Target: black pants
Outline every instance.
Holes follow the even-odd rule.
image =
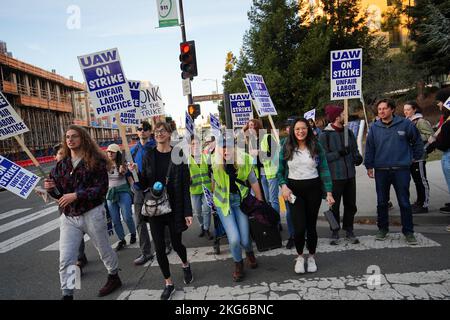
[[[357,211],[356,202],[356,181],[354,177],[350,179],[340,180],[333,180],[333,192],[332,192],[335,203],[332,207],[332,211],[337,222],[340,226],[340,209],[341,197],[343,200],[344,211],[343,218],[343,229],[347,231],[353,231],[354,217]]]
[[[303,254],[303,250],[305,245],[305,232],[307,237],[306,244],[310,254],[315,254],[318,240],[316,227],[318,214],[322,199],[322,186],[320,178],[305,180],[288,180],[288,186],[296,197],[296,200],[294,204],[289,203],[292,223],[294,227],[294,240],[297,252],[299,255]]]
[[[430,189],[429,184],[427,179],[426,168],[426,161],[419,161],[415,162],[411,165],[410,172],[411,170],[411,175],[415,184],[417,194],[417,198],[416,205],[424,207],[428,207],[429,203],[429,197]]]
[[[149,218],[150,228],[155,247],[156,254],[158,263],[163,274],[165,279],[170,278],[170,273],[169,262],[166,253],[165,230],[167,225],[169,231],[173,249],[176,251],[183,263],[187,263],[187,254],[186,247],[182,243],[182,233],[176,231],[175,220],[173,214],[167,214],[162,216]]]

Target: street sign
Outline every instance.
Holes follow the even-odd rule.
[[[311,119],[315,120],[316,109],[315,108],[311,110],[310,110],[305,113],[304,114],[304,118],[308,120]]]
[[[6,158],[0,156],[0,187],[4,188],[13,193],[26,200],[39,181],[41,179],[36,175],[12,162]]]
[[[78,57],[79,62],[87,87],[96,117],[100,118],[107,115],[113,115],[122,112],[134,109],[133,101],[132,100],[128,83],[124,74],[117,48],[111,49]]]
[[[25,132],[28,132],[29,130],[23,121],[19,116],[3,94],[4,93],[0,92],[0,141],[10,137],[16,136]]]
[[[355,98],[362,98],[362,49],[358,48],[359,49],[352,49],[332,51],[330,53],[331,91],[331,100],[339,100]]]
[[[147,118],[166,114],[164,113],[164,105],[159,88],[159,86],[154,86],[148,83],[143,86],[141,84],[140,97],[140,110],[141,118]]]
[[[193,96],[193,101],[194,103],[197,102],[211,101],[218,100],[223,100],[224,97],[223,94],[214,94],[210,95],[205,95],[197,96]]]
[[[182,81],[183,92],[183,96],[187,96],[187,95],[191,94],[191,90],[190,79],[188,78],[184,79]]]
[[[140,115],[139,111],[140,103],[140,86],[141,82],[139,81],[135,81],[129,80],[128,82],[129,84],[131,96],[133,100],[133,104],[135,108],[121,113],[120,116],[121,123],[125,126],[138,126],[140,123]]]
[[[244,82],[247,88],[248,92],[254,99],[255,106],[259,115],[261,116],[277,115],[277,112],[273,103],[270,96],[269,92],[262,76],[254,74],[246,74],[246,78],[244,78]]]
[[[250,119],[253,119],[252,103],[250,93],[237,93],[235,94],[230,94],[230,104],[232,119],[233,128],[242,128],[247,124]]]
[[[178,16],[178,4],[177,0],[156,0],[157,7],[158,11],[158,15],[159,25],[160,28],[165,27],[177,26],[179,25]]]

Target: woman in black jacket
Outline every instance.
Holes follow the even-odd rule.
[[[164,233],[166,226],[168,227],[173,248],[177,253],[183,263],[184,283],[188,284],[192,282],[193,278],[190,266],[187,260],[187,255],[186,248],[182,243],[182,234],[192,223],[192,211],[189,188],[190,180],[189,171],[186,160],[179,164],[172,161],[181,155],[178,148],[172,149],[170,143],[172,130],[169,124],[162,122],[156,124],[154,133],[157,144],[156,147],[152,148],[147,152],[143,161],[142,171],[139,175],[140,183],[144,190],[148,188],[153,188],[154,182],[161,182],[167,190],[171,211],[170,213],[159,216],[149,217],[148,220],[155,245],[157,260],[165,279],[165,288],[161,296],[161,300],[167,300],[171,298],[175,290],[175,288],[170,276],[169,262],[166,255]],[[168,182],[166,187],[166,178],[169,169]]]

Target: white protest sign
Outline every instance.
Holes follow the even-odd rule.
[[[0,187],[4,188],[13,193],[24,199],[27,199],[29,195],[39,182],[40,178],[36,175],[12,162],[4,157],[0,156]]]
[[[450,97],[444,102],[443,106],[444,104],[444,107],[448,109],[449,111],[450,109]]]
[[[0,141],[10,137],[16,136],[25,132],[28,132],[29,130],[25,124],[16,112],[12,106],[11,106],[1,91],[0,94]]]
[[[310,110],[305,113],[304,114],[304,118],[308,120],[311,119],[315,120],[316,109],[315,108],[311,110]]]
[[[352,49],[332,51],[330,52],[331,90],[331,100],[339,100],[355,98],[362,98],[362,49],[358,48],[359,49]]]
[[[188,112],[186,111],[185,125],[187,132],[188,130],[189,136],[194,134],[194,122]]]
[[[140,81],[130,80],[128,80],[128,82],[130,89],[131,96],[133,100],[133,104],[135,108],[127,111],[125,112],[121,112],[120,115],[120,119],[121,123],[125,126],[138,126],[140,123],[140,115],[139,111],[140,103]]]
[[[251,99],[251,95],[248,93],[238,93],[229,95],[230,99],[230,105],[232,118],[233,128],[242,128],[247,124],[249,120],[253,119],[252,103]]]
[[[107,50],[78,57],[79,63],[84,76],[89,94],[96,117],[100,118],[104,116],[111,115],[130,110],[134,108],[128,83],[124,74],[117,48]]]
[[[166,114],[164,113],[164,105],[159,88],[159,86],[154,86],[149,83],[144,83],[146,84],[141,84],[140,95],[140,118],[147,118]]]
[[[246,82],[247,89],[254,99],[255,106],[259,115],[262,116],[277,115],[277,112],[273,103],[270,96],[269,92],[262,76],[254,74],[246,74],[247,84]],[[249,87],[251,90],[250,92]]]
[[[218,118],[217,118],[212,114],[210,114],[210,120],[212,135],[218,137],[220,133],[220,122]]]
[[[177,0],[156,0],[158,11],[159,27],[166,27],[177,26],[179,25],[178,18],[178,5]]]

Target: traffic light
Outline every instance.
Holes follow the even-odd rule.
[[[188,107],[188,112],[192,119],[195,120],[200,114],[201,113],[200,106],[199,104],[190,104]]]
[[[188,79],[188,78],[192,80],[194,77],[198,75],[197,70],[196,57],[195,44],[194,40],[180,43],[180,54],[179,59],[181,63],[180,68],[182,72],[181,75],[182,79]]]

